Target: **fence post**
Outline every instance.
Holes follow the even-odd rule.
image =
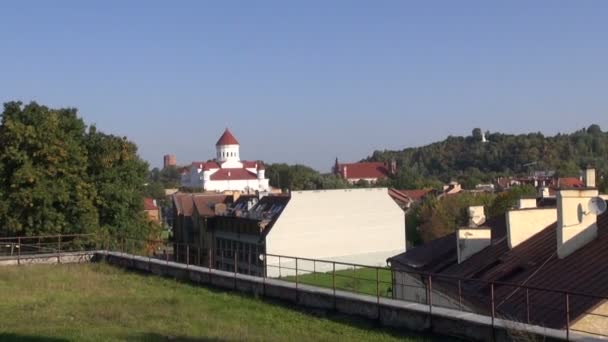
[[[296,256],[295,261],[295,279],[296,285],[295,298],[296,296],[295,301],[297,304],[298,300],[298,259]]]
[[[188,269],[189,267],[189,244],[186,244],[186,263]]]
[[[247,255],[248,263],[248,271],[247,271],[250,276],[252,274],[251,269],[251,247],[249,247],[248,250],[248,257]]]
[[[492,327],[494,332],[495,321],[494,323],[495,317],[495,307],[494,288],[494,284],[492,281],[491,286],[491,311]]]
[[[197,246],[197,266],[202,266],[201,259],[201,246],[199,246],[201,245]]]
[[[462,312],[463,310],[462,304],[462,300],[461,283],[461,279],[458,279],[458,288],[459,304],[459,308]]]
[[[211,274],[212,264],[212,252],[213,252],[211,248],[209,248],[208,257],[208,265],[209,271]]]
[[[380,320],[380,300],[379,281],[380,281],[379,276],[379,269],[380,268],[376,267],[376,286],[377,304],[377,319]]]
[[[570,311],[569,306],[569,296],[568,292],[565,292],[565,302],[566,322],[566,337],[567,341],[569,341],[570,333],[570,321],[569,316]]]
[[[336,278],[335,280],[336,274],[336,265],[335,261],[333,262],[332,263],[333,267],[332,274],[332,282],[333,294],[334,310],[338,309],[337,308],[336,297]]]
[[[18,250],[18,255],[17,262],[18,260],[18,265],[20,265],[21,246],[21,238],[19,237],[17,238]]]
[[[278,258],[279,270],[279,279],[282,278],[281,269],[281,257],[279,254]]]
[[[237,263],[237,253],[238,249],[236,247],[233,251],[234,257],[234,289],[236,289],[236,277],[238,264]]]
[[[432,293],[432,277],[429,273],[428,278],[428,283],[427,287],[428,293],[427,297],[428,296],[427,300],[429,305],[429,312],[430,326],[432,327],[433,318],[432,313],[433,291]]]
[[[526,294],[526,312],[527,322],[529,325],[530,321],[530,314],[529,297],[529,288],[526,287],[525,296]]]
[[[58,252],[57,256],[58,260],[58,263],[61,263],[61,235],[59,235],[58,238]]]

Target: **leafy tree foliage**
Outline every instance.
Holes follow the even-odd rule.
[[[497,194],[481,193],[464,193],[453,196],[446,196],[439,198],[430,196],[418,203],[408,211],[406,218],[407,237],[409,241],[415,245],[441,237],[453,232],[459,227],[468,225],[468,215],[467,208],[470,206],[483,205],[486,209],[486,217],[494,217],[504,215],[508,209],[514,206],[519,198],[535,194],[535,188],[527,186],[521,187],[513,187],[508,191]]]
[[[4,106],[0,129],[0,235],[36,235],[41,234],[103,232],[111,236],[126,235],[137,237],[148,236],[154,229],[145,218],[142,212],[143,207],[142,192],[148,166],[137,156],[136,146],[127,139],[101,133],[92,127],[88,130],[82,119],[78,117],[76,109],[51,109],[33,102],[24,106],[19,102],[8,102]]]
[[[579,170],[589,164],[594,165],[602,175],[608,171],[608,133],[604,133],[597,124],[586,129],[582,129],[571,134],[559,134],[547,137],[540,133],[513,135],[487,132],[488,143],[481,143],[481,129],[474,129],[473,134],[477,138],[448,136],[445,140],[421,147],[409,148],[399,151],[376,151],[365,160],[383,162],[395,159],[399,167],[397,175],[390,180],[394,186],[400,188],[413,188],[420,187],[420,182],[437,182],[445,183],[456,179],[468,189],[479,183],[492,182],[497,176],[526,175],[533,171],[554,170],[561,176],[578,176]]]
[[[298,190],[330,189],[343,188],[349,187],[349,184],[341,178],[333,174],[322,174],[310,167],[298,164],[294,165],[290,165],[282,163],[266,165],[266,175],[268,178],[271,186],[283,189]]]

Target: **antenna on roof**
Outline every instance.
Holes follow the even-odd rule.
[[[587,205],[587,211],[585,212],[579,203],[578,210],[578,220],[581,224],[585,216],[590,214],[597,215],[601,215],[607,210],[608,206],[606,202],[602,197],[596,196],[597,197],[592,197],[589,201]]]

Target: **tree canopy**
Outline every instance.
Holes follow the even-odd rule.
[[[8,102],[4,106],[0,128],[0,235],[33,235],[102,232],[111,237],[128,236],[138,238],[151,236],[156,228],[144,217],[142,193],[148,168],[147,164],[138,157],[136,145],[124,138],[98,132],[94,126],[88,127],[73,108],[50,109],[34,102],[24,105],[20,102]]]
[[[598,168],[600,179],[608,170],[608,133],[604,133],[598,125],[594,124],[585,129],[581,129],[571,134],[558,134],[554,136],[545,136],[541,133],[535,133],[515,135],[496,133],[486,133],[487,142],[483,143],[480,138],[481,130],[477,128],[473,130],[472,136],[466,137],[449,136],[445,140],[420,147],[408,148],[398,151],[387,150],[375,152],[365,160],[384,162],[395,159],[398,165],[398,174],[392,180],[395,186],[401,188],[417,188],[422,183],[431,183],[435,182],[446,183],[452,180],[457,180],[467,188],[472,188],[475,184],[492,181],[499,176],[526,175],[533,171],[556,171],[559,176],[578,176],[579,170],[590,164]]]

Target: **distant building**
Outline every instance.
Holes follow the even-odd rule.
[[[399,190],[391,188],[389,190],[389,194],[398,205],[404,210],[409,209],[413,204],[422,200],[427,196],[432,195],[436,195],[436,191],[432,189],[421,189]]]
[[[166,154],[168,155],[164,155],[163,160],[163,166],[164,168],[177,166],[176,165],[176,156],[171,154]]]
[[[377,162],[342,163],[339,163],[338,158],[336,158],[333,169],[333,173],[346,180],[351,184],[354,184],[360,181],[365,181],[371,184],[375,183],[379,180],[383,179],[395,174],[397,169],[396,164],[394,160],[389,163]]]
[[[216,265],[219,269],[234,270],[235,253],[237,253],[238,271],[253,274],[260,274],[263,270],[264,261],[259,256],[267,252],[266,271],[268,276],[279,276],[292,275],[296,260],[288,258],[279,259],[276,255],[289,256],[372,265],[384,265],[387,257],[394,251],[405,251],[406,243],[404,212],[390,197],[385,188],[311,191],[294,191],[288,196],[264,196],[257,203],[243,202],[238,215],[233,208],[234,215],[223,215],[213,217]],[[316,263],[316,271],[329,271],[332,263]],[[313,270],[313,265],[304,262],[298,266],[303,270]]]
[[[240,159],[240,144],[227,128],[216,144],[216,159],[205,162],[193,162],[187,170],[181,170],[182,174],[181,183],[182,187],[198,189],[205,191],[214,191],[219,192],[236,190],[239,191],[252,193],[258,191],[265,192],[270,190],[269,181],[265,176],[265,165],[260,161],[245,161]]]
[[[160,223],[160,209],[157,204],[155,199],[149,198],[144,198],[144,210],[147,216],[151,221],[155,222]]]
[[[472,225],[387,259],[393,271],[393,293],[396,298],[426,303],[428,294],[428,274],[432,274],[432,302],[439,306],[487,314],[490,297],[498,298],[495,313],[497,317],[506,317],[511,320],[546,327],[604,335],[608,334],[608,303],[604,300],[608,295],[608,212],[598,215],[588,207],[599,194],[595,182],[595,169],[586,169],[581,184],[575,179],[562,181],[553,201],[542,198],[521,198],[516,208],[508,210],[505,216],[485,219],[483,207],[472,207],[469,211]],[[564,315],[565,292],[590,295],[569,295],[569,314]],[[537,288],[529,291],[516,285]]]
[[[176,193],[172,196],[173,208],[173,241],[181,247],[174,248],[180,260],[184,260],[185,252],[183,248],[186,244],[199,247],[201,251],[207,251],[210,247],[212,243],[208,219],[217,215],[225,213],[228,205],[233,202],[234,197],[229,195],[220,195],[213,193]],[[201,263],[208,261],[206,252],[201,257]],[[198,251],[193,247],[193,252],[198,256]],[[182,248],[181,252],[178,248]]]
[[[459,193],[462,191],[462,187],[461,184],[455,181],[452,181],[448,184],[443,186],[443,194],[446,195],[454,195]]]

